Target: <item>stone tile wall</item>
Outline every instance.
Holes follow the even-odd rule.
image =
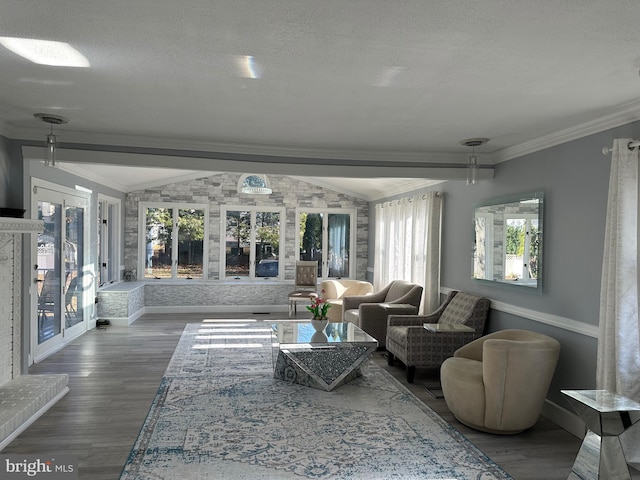
[[[13,255],[15,234],[0,234],[0,385],[12,379],[13,375],[14,335],[13,315],[14,305],[14,260]]]
[[[351,196],[286,176],[268,175],[270,185],[273,190],[272,195],[251,195],[238,193],[237,187],[241,174],[229,173],[221,173],[204,178],[181,182],[129,193],[125,202],[125,270],[138,269],[138,219],[140,202],[177,202],[209,204],[209,280],[218,280],[220,276],[220,246],[221,232],[220,207],[226,205],[269,206],[286,207],[285,238],[281,248],[282,258],[284,262],[286,280],[293,280],[296,247],[295,242],[295,213],[297,207],[330,208],[357,208],[356,279],[366,279],[368,222],[368,202]]]

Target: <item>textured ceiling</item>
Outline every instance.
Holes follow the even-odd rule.
[[[640,2],[589,0],[494,1],[282,0],[191,0],[185,3],[172,0],[0,0],[0,36],[66,41],[87,57],[90,68],[71,68],[36,65],[0,46],[0,133],[12,138],[41,139],[48,128],[32,116],[38,111],[68,116],[69,124],[55,128],[62,142],[168,147],[204,151],[248,151],[279,155],[406,161],[440,160],[464,162],[466,149],[459,141],[473,136],[492,139],[482,150],[490,157],[544,137],[624,113],[628,120],[636,120],[640,109],[640,27]]]

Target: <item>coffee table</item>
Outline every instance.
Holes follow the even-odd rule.
[[[274,378],[327,391],[330,391],[362,375],[360,367],[378,347],[378,341],[352,323],[329,323],[325,329],[318,332],[307,322],[280,322],[272,324],[273,344]]]

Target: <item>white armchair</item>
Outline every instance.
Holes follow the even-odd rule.
[[[347,296],[358,296],[367,295],[373,293],[373,285],[366,281],[346,279],[333,279],[320,282],[322,295],[328,302],[331,306],[327,312],[327,316],[330,322],[334,322],[338,323],[343,321],[343,298]]]

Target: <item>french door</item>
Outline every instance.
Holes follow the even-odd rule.
[[[61,348],[74,338],[86,331],[92,305],[93,291],[93,274],[86,264],[88,257],[86,248],[87,242],[87,222],[88,198],[37,186],[34,189],[33,205],[34,211],[32,217],[44,221],[44,231],[37,236],[36,255],[37,260],[33,267],[33,281],[37,287],[32,297],[32,326],[31,331],[32,361],[37,362]]]

